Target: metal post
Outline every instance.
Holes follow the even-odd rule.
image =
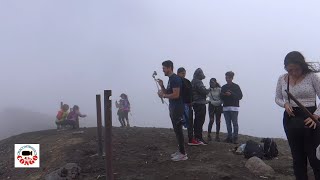
[[[106,163],[106,179],[109,180],[114,180],[113,174],[112,161],[112,115],[112,111],[111,107],[112,103],[110,99],[109,99],[112,93],[111,90],[104,90],[104,108],[105,126],[105,139]]]
[[[60,102],[60,109],[62,109],[63,103],[64,102]]]
[[[98,141],[98,155],[101,156],[102,156],[103,151],[102,142],[102,123],[101,106],[101,95],[96,95],[96,100],[97,116],[97,125]]]

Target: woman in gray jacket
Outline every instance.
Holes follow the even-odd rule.
[[[207,96],[209,99],[209,107],[208,105],[209,117],[210,121],[208,127],[208,141],[210,141],[212,140],[211,136],[211,132],[214,121],[214,117],[216,120],[216,135],[215,140],[218,142],[220,142],[219,134],[220,130],[220,126],[222,110],[222,101],[220,97],[221,91],[221,87],[219,83],[218,84],[215,78],[211,78],[210,81],[210,91],[208,95]]]
[[[194,121],[194,135],[200,144],[201,145],[207,145],[207,142],[205,142],[202,136],[203,129],[203,125],[205,121],[206,113],[206,102],[207,104],[206,98],[210,90],[205,87],[202,81],[202,80],[206,78],[201,68],[199,68],[194,72],[193,79],[191,82],[192,86],[193,98],[193,107],[195,116]]]

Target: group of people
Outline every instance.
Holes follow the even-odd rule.
[[[202,136],[202,132],[206,114],[206,104],[209,103],[209,113],[210,121],[208,129],[208,140],[211,140],[211,129],[215,119],[216,122],[216,141],[220,141],[219,135],[221,114],[223,113],[226,121],[228,136],[225,142],[237,143],[238,137],[238,122],[239,102],[242,98],[242,93],[239,85],[233,83],[234,73],[230,71],[225,74],[227,84],[221,87],[214,78],[210,78],[210,89],[206,88],[202,81],[205,77],[203,72],[199,67],[195,72],[191,82],[185,78],[186,72],[184,68],[179,68],[176,75],[173,71],[173,62],[169,60],[162,63],[164,75],[170,77],[166,89],[161,79],[157,80],[162,89],[158,93],[159,97],[169,99],[169,110],[172,123],[177,139],[179,147],[179,151],[171,155],[173,161],[179,161],[188,159],[184,146],[183,125],[188,128],[189,145],[207,145]],[[306,62],[304,57],[299,51],[292,51],[285,56],[284,63],[284,67],[287,72],[279,77],[276,89],[275,101],[280,107],[284,108],[283,121],[283,126],[291,151],[294,173],[297,180],[308,180],[307,166],[309,161],[314,173],[315,179],[320,180],[320,130],[319,126],[320,112],[320,106],[317,106],[316,100],[317,96],[320,97],[320,77],[316,73],[320,72],[319,66]],[[294,101],[288,94],[288,92],[294,96]],[[312,115],[308,115],[305,110],[306,108]],[[194,111],[195,118],[193,119],[193,111]]]
[[[186,70],[182,67],[177,70],[177,74],[174,73],[173,68],[173,62],[169,60],[162,62],[163,73],[170,78],[165,89],[162,79],[157,79],[161,89],[158,93],[159,97],[169,99],[169,108],[170,116],[179,147],[179,151],[171,155],[173,161],[179,161],[188,159],[185,149],[184,144],[183,126],[187,127],[189,141],[188,145],[192,146],[205,145],[209,144],[203,139],[203,127],[207,111],[206,104],[209,104],[208,108],[210,121],[208,128],[208,140],[212,141],[211,132],[214,121],[216,121],[216,133],[215,140],[220,141],[219,133],[220,131],[220,122],[222,113],[224,114],[227,126],[228,136],[224,141],[228,143],[238,143],[238,132],[239,128],[238,123],[239,102],[242,98],[242,92],[240,86],[232,82],[235,74],[231,70],[225,74],[227,84],[221,87],[215,78],[210,78],[210,88],[206,88],[202,81],[205,77],[205,76],[201,68],[196,69],[191,82],[185,78],[186,74]]]
[[[130,127],[129,119],[128,115],[130,111],[130,103],[126,94],[122,93],[120,96],[121,99],[120,100],[115,102],[116,108],[118,108],[117,115],[118,115],[118,119],[121,125],[121,127]]]
[[[71,129],[76,129],[80,127],[79,124],[79,117],[83,117],[82,118],[86,117],[86,115],[81,113],[78,105],[74,105],[72,109],[71,107],[69,112],[69,105],[67,104],[63,104],[58,112],[56,116],[56,121],[55,121],[58,130],[63,130],[69,127],[73,128]]]

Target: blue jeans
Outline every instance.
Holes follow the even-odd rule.
[[[231,140],[233,139],[231,138],[236,139],[238,138],[238,132],[239,128],[238,123],[238,113],[240,112],[236,111],[223,111],[226,123],[228,133],[228,137],[227,138]],[[232,125],[234,130],[232,134]]]
[[[184,108],[183,121],[183,126],[186,128],[190,127],[189,126],[189,119],[190,111],[189,113],[190,109],[190,108],[188,104],[184,104]]]

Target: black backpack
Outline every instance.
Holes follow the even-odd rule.
[[[245,158],[249,159],[250,158],[255,156],[261,159],[262,159],[264,155],[264,150],[262,146],[258,143],[254,141],[250,140],[249,139],[246,143],[245,149],[244,150],[244,154]]]
[[[192,103],[192,87],[191,83],[188,79],[184,78],[180,78],[182,79],[182,85],[180,93],[181,91],[181,98],[183,99],[184,103],[188,103],[186,104]]]
[[[261,142],[265,143],[264,144],[264,157],[267,159],[272,159],[278,156],[279,152],[278,153],[277,145],[275,141],[272,140],[274,139],[268,138],[263,138]]]

